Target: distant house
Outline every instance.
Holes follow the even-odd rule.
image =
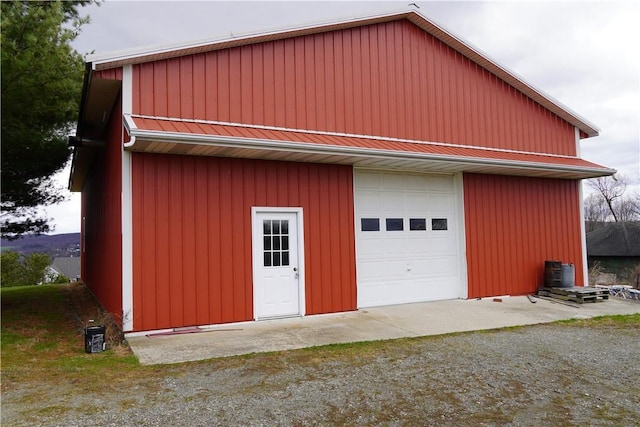
[[[615,222],[606,224],[600,228],[586,234],[587,245],[588,267],[593,268],[597,263],[601,267],[603,271],[610,274],[614,274],[619,277],[625,277],[629,270],[640,263],[640,222]]]
[[[87,65],[77,131],[69,141],[74,148],[70,189],[82,193],[82,280],[128,332],[348,311],[374,306],[434,300],[534,293],[543,279],[545,259],[575,264],[576,272],[586,272],[580,189],[582,179],[611,175],[616,171],[579,158],[580,140],[598,135],[599,129],[419,13],[409,11],[249,36],[89,58]],[[583,286],[585,274],[577,274],[576,285]]]
[[[80,261],[80,257],[56,257],[53,261],[49,268],[49,272],[51,277],[56,277],[62,275],[66,277],[71,280],[76,280],[80,278],[80,272],[81,266]]]

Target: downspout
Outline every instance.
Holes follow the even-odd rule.
[[[583,286],[589,286],[589,277],[588,262],[586,238],[586,230],[584,210],[583,180],[578,181],[578,193],[579,201],[578,205],[580,211],[579,216],[581,236],[581,245],[583,269],[582,268]],[[576,126],[575,129],[576,153],[577,157],[581,157],[580,131]]]

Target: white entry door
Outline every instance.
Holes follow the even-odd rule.
[[[273,210],[261,211],[254,207],[253,216],[253,267],[254,289],[254,314],[256,319],[295,316],[304,314],[301,309],[302,305],[301,277],[299,246],[299,224],[301,220],[301,212],[292,212]]]

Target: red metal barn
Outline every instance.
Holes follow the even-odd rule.
[[[543,280],[543,261],[551,259],[575,264],[578,285],[584,284],[585,251],[581,215],[580,179],[613,174],[613,170],[580,159],[579,140],[599,134],[595,127],[414,11],[274,33],[94,59],[88,63],[77,135],[69,141],[75,148],[70,188],[82,192],[82,279],[129,332],[354,310],[362,307],[444,299],[532,293]]]

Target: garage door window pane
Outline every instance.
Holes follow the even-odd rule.
[[[361,221],[361,230],[364,231],[380,231],[379,218],[362,218]]]
[[[426,230],[426,218],[411,218],[410,221],[410,230],[413,231],[421,231]]]
[[[387,218],[386,221],[386,230],[389,231],[402,231],[403,229],[403,218]]]
[[[445,218],[433,218],[432,221],[432,230],[437,231],[447,230],[448,228],[447,219]]]

